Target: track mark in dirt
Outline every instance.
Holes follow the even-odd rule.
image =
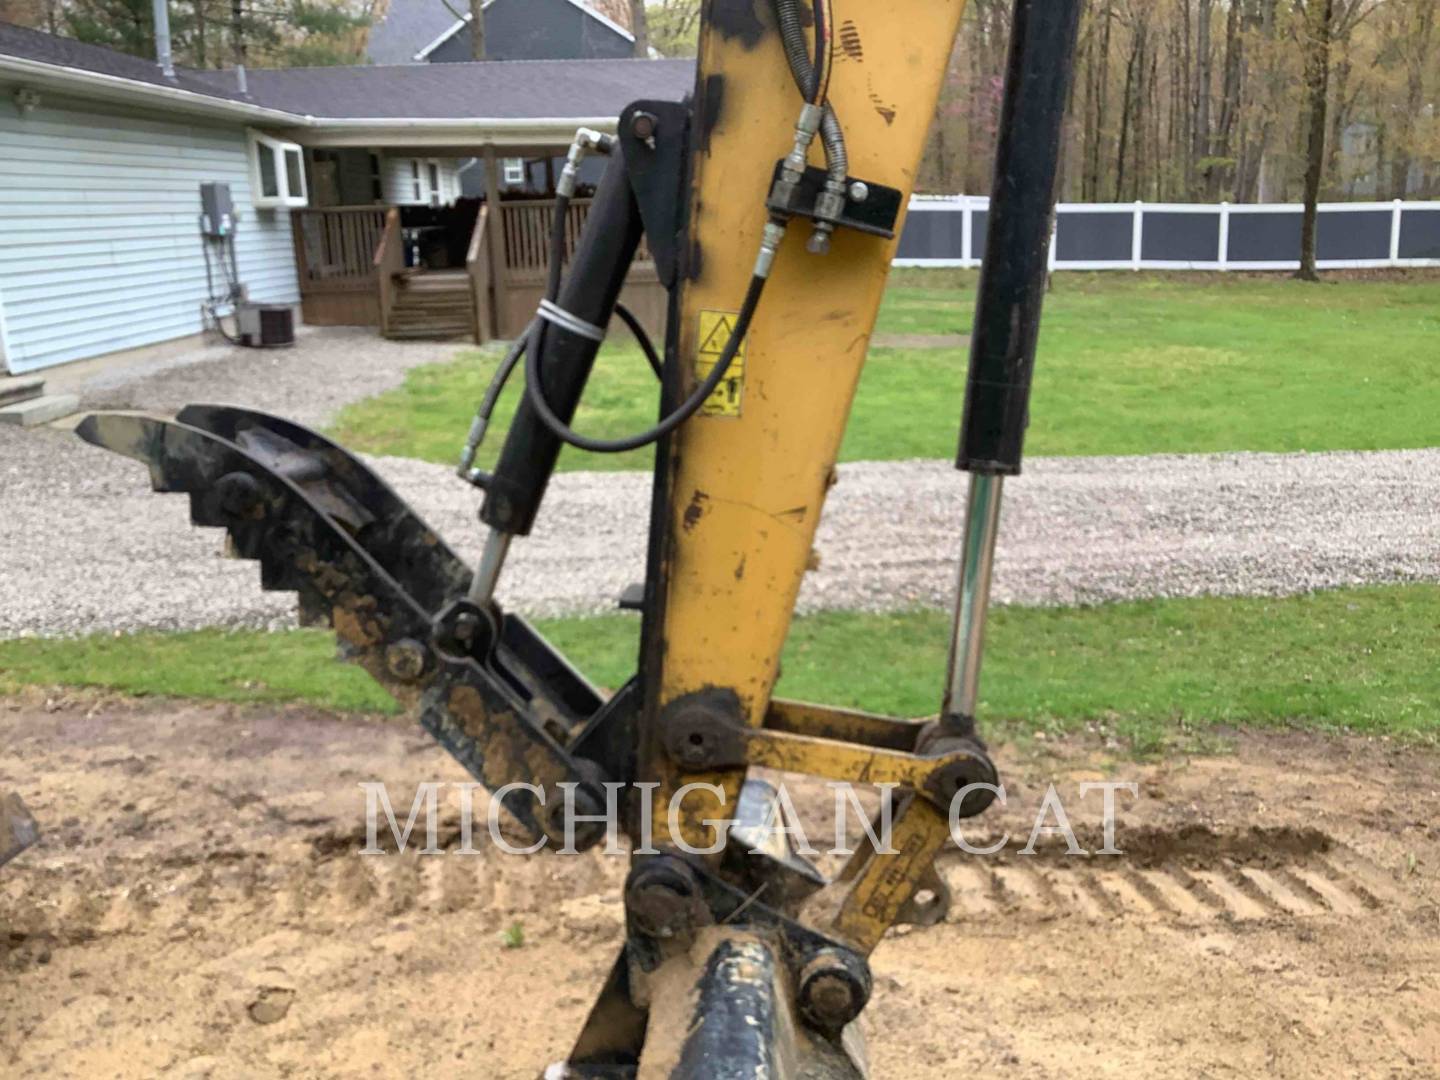
[[[1217,920],[1242,921],[1328,917],[1356,917],[1406,905],[1405,895],[1381,867],[1317,830],[1251,828],[1240,832],[1221,832],[1186,826],[1176,831],[1147,830],[1123,856],[1066,857],[1060,850],[1039,848],[1033,857],[1006,855],[1002,861],[967,859],[955,852],[943,857],[940,870],[954,897],[951,920],[1020,916],[1041,919],[1072,916],[1091,921],[1118,919],[1190,923]]]

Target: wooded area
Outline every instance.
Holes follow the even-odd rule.
[[[1440,196],[1440,125],[1435,114],[1440,85],[1439,0],[1089,0],[1082,30],[1062,175],[1062,198],[1077,201],[1301,201],[1312,148],[1318,148],[1319,194],[1326,199]],[[1012,5],[1006,0],[970,0],[962,34],[957,42],[921,185],[935,192],[987,193]]]
[[[176,63],[195,68],[227,68],[240,63],[256,67],[326,66],[364,63],[368,28],[383,15],[387,0],[170,0],[170,17],[173,53]],[[153,0],[0,0],[0,19],[141,56],[154,56]]]
[[[1440,197],[1440,0],[1088,0],[1066,133],[1060,197],[1074,201],[1297,202],[1310,192],[1324,200]],[[386,0],[173,0],[171,17],[176,61],[196,67],[310,65],[364,62],[366,27],[384,14]],[[1007,48],[1011,0],[969,0],[919,185],[928,192],[985,194],[988,190]],[[0,18],[144,55],[152,54],[151,0],[0,0]],[[636,32],[636,55],[693,55],[701,0],[590,0],[592,7]]]

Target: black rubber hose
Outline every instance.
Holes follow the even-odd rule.
[[[811,59],[804,29],[799,16],[799,0],[776,0],[776,10],[785,52],[795,82],[805,100],[817,104],[823,104],[825,110],[822,120],[820,133],[827,161],[827,171],[832,181],[843,183],[849,173],[848,155],[842,126],[834,109],[827,101],[817,102],[814,97],[820,92],[819,73]],[[817,31],[816,42],[817,54],[825,53],[822,39]]]
[[[776,0],[776,11],[784,48],[791,71],[801,94],[807,102],[812,102],[817,88],[814,67],[810,60],[809,47],[799,15],[799,0]]]
[[[545,320],[536,319],[526,360],[527,391],[532,406],[543,423],[559,439],[577,448],[596,453],[619,453],[642,448],[666,436],[695,414],[724,379],[745,339],[763,293],[767,279],[755,275],[751,280],[732,334],[715,366],[707,377],[680,406],[649,430],[632,436],[613,440],[591,438],[574,431],[556,415],[545,400],[540,380],[539,359],[547,326]]]
[[[815,26],[815,89],[812,103],[822,105],[826,102],[833,64],[833,42],[832,7],[831,0],[813,0],[813,14]]]
[[[497,370],[477,411],[477,415],[488,421],[504,388],[520,360],[534,324],[534,320],[512,344],[500,366]]]
[[[655,375],[663,380],[663,364],[645,328],[631,310],[625,304],[617,304],[615,311],[636,339]]]

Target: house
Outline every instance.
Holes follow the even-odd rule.
[[[544,267],[520,252],[548,225],[548,199],[501,200],[502,160],[545,159],[569,143],[577,126],[613,129],[618,112],[636,98],[679,100],[691,91],[695,72],[690,61],[515,61],[238,72],[177,69],[168,77],[156,62],[0,23],[0,269],[0,369],[18,373],[199,334],[209,289],[199,190],[204,181],[228,183],[238,214],[234,243],[237,275],[254,301],[301,305],[307,322],[378,325],[385,331],[424,333],[404,304],[407,287],[423,285],[449,298],[482,336],[516,333],[533,308]],[[424,261],[422,237],[462,229],[457,260]],[[460,200],[454,164],[472,158],[484,179],[484,200]]]
[[[629,31],[579,0],[485,0],[487,60],[621,59],[634,56],[635,38]],[[473,60],[469,11],[446,0],[392,0],[384,16],[371,30],[366,57],[375,64],[450,63]],[[394,165],[410,173],[393,178],[392,189],[399,200],[429,201],[430,193],[423,183],[415,183],[415,174],[436,173],[441,185],[457,184],[464,195],[476,198],[484,193],[484,176],[475,159],[459,161],[425,161]],[[502,190],[542,195],[553,189],[553,176],[561,163],[551,160],[512,158],[501,161]],[[598,178],[599,167],[592,162],[581,179],[592,182]]]
[[[586,5],[582,0],[485,0],[486,60],[617,59],[634,56],[635,38],[628,30]],[[372,64],[441,63],[471,61],[474,57],[469,27],[471,16],[463,3],[459,5],[462,15],[447,0],[391,0],[386,14],[371,30],[367,55]]]

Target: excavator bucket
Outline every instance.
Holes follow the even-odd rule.
[[[296,592],[308,622],[322,620],[335,630],[343,658],[362,667],[401,704],[418,708],[421,724],[481,782],[493,790],[523,771],[545,788],[587,779],[561,745],[602,705],[602,697],[520,617],[503,613],[494,627],[478,627],[450,615],[454,597],[465,595],[471,571],[430,527],[363,462],[318,434],[284,419],[242,408],[192,404],[172,419],[129,414],[93,414],[80,424],[78,435],[95,445],[147,464],[154,491],[188,494],[193,524],[226,529],[231,554],[259,562],[264,589]],[[532,840],[546,833],[536,800],[523,791],[505,805]],[[468,647],[471,635],[488,635],[490,644],[480,651]]]

